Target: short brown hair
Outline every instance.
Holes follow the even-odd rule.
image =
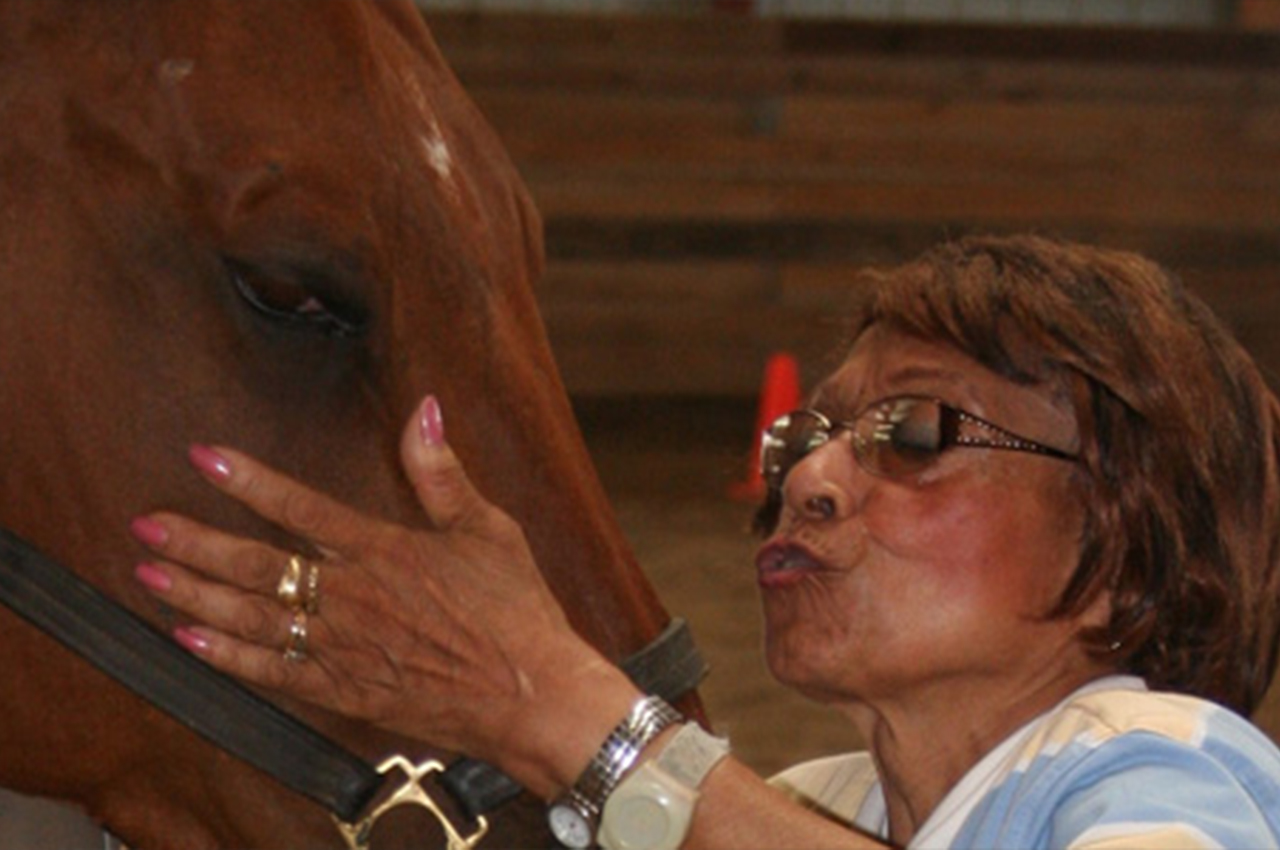
[[[875,274],[869,300],[855,322],[854,338],[877,322],[955,346],[993,371],[1021,384],[1060,380],[1067,389],[1078,423],[1086,517],[1078,567],[1050,617],[1079,613],[1106,592],[1113,596],[1110,623],[1081,636],[1091,653],[1122,659],[1121,666],[1157,687],[1198,694],[1249,714],[1263,696],[1275,671],[1280,623],[1280,479],[1278,475],[1280,405],[1251,358],[1204,304],[1157,264],[1135,254],[1028,236],[966,238],[939,245],[905,266]]]

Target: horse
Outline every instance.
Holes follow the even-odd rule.
[[[425,391],[437,394],[448,417],[450,438],[480,490],[518,519],[576,628],[614,659],[635,651],[662,630],[669,617],[635,562],[591,465],[538,315],[532,288],[543,266],[541,223],[530,197],[498,139],[446,65],[418,10],[407,0],[181,0],[0,0],[0,523],[164,631],[175,619],[137,588],[131,572],[143,553],[126,531],[132,516],[168,508],[287,546],[287,538],[211,492],[184,462],[190,442],[233,444],[365,511],[407,524],[423,522],[395,459],[400,426]],[[342,846],[325,811],[202,740],[7,611],[0,610],[4,686],[0,693],[0,787],[72,802],[133,848]],[[282,706],[362,757],[375,761],[391,751],[430,754],[419,745],[296,704]],[[549,844],[539,804],[527,798],[496,816],[488,846]],[[398,817],[375,834],[376,847],[424,846],[436,828],[415,817]]]

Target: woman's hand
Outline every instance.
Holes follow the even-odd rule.
[[[599,739],[591,726],[607,730],[634,694],[623,676],[576,636],[538,570],[519,526],[477,494],[444,438],[439,406],[429,396],[402,435],[402,462],[434,530],[411,529],[365,516],[233,450],[195,446],[190,459],[217,488],[323,553],[298,573],[298,597],[307,598],[311,564],[319,570],[315,612],[299,614],[281,598],[280,585],[293,553],[229,534],[174,514],[162,513],[136,519],[132,532],[162,559],[138,566],[137,577],[153,593],[202,624],[176,630],[175,638],[217,668],[253,683],[436,745],[498,763],[535,791],[550,792],[574,775]],[[575,746],[570,727],[583,724],[582,688],[591,688],[602,720],[587,724],[589,741]],[[301,651],[293,661],[284,658],[288,647]]]

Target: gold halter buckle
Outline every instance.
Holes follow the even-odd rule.
[[[448,850],[473,850],[490,828],[484,816],[476,817],[476,830],[469,836],[463,836],[427,792],[421,783],[425,776],[444,771],[444,766],[436,760],[427,760],[415,765],[403,756],[397,755],[384,760],[377,768],[378,773],[386,774],[396,767],[406,774],[406,782],[364,818],[354,823],[349,823],[333,817],[350,850],[369,850],[372,831],[379,818],[391,809],[404,805],[416,805],[426,809],[434,816],[444,831]]]

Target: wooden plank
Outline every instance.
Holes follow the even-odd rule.
[[[1280,95],[1280,83],[1275,68],[1146,65],[1122,62],[1088,63],[1066,61],[1011,62],[977,56],[924,59],[912,56],[851,55],[839,58],[790,58],[773,54],[756,54],[751,64],[729,54],[697,55],[666,54],[652,50],[644,54],[588,53],[573,50],[543,53],[536,62],[520,55],[454,49],[448,53],[457,74],[474,94],[543,90],[573,95],[641,93],[700,97],[706,99],[780,96],[790,93],[849,95],[969,97],[976,100],[1050,98],[1068,101],[1226,102],[1244,98],[1273,101]]]
[[[826,328],[803,317],[781,316],[774,311],[742,310],[712,316],[681,311],[632,309],[608,311],[579,308],[549,313],[547,323],[553,351],[567,386],[574,395],[673,395],[752,396],[757,392],[764,362],[776,350],[803,351],[808,381],[816,380],[819,371],[811,364],[825,362],[826,353],[837,339],[837,327]]]
[[[800,90],[838,93],[953,90],[976,96],[1023,96],[1028,92],[1071,98],[1126,95],[1175,100],[1164,80],[1174,79],[1179,96],[1231,96],[1244,78],[1249,88],[1276,91],[1275,69],[1280,68],[1280,39],[1274,34],[1184,30],[1154,32],[1123,28],[1055,28],[1030,26],[900,25],[832,21],[819,24],[721,16],[624,16],[433,13],[427,17],[448,59],[471,88],[557,86],[576,90],[669,91],[708,96],[756,91]]]
[[[540,49],[652,50],[663,53],[724,53],[751,58],[760,53],[779,53],[791,59],[806,57],[840,57],[856,54],[899,56],[907,54],[932,58],[981,55],[1007,61],[1071,60],[1230,67],[1280,65],[1280,43],[1272,34],[1224,29],[1192,28],[1161,29],[1101,26],[1051,26],[1007,24],[929,23],[820,20],[704,14],[554,14],[515,11],[494,14],[432,10],[424,15],[441,46],[466,45],[499,53],[533,52]]]
[[[503,134],[516,160],[549,169],[559,166],[610,168],[623,172],[655,167],[735,173],[769,172],[781,183],[798,174],[818,174],[825,179],[853,178],[870,168],[927,174],[931,172],[1021,170],[1056,178],[1065,169],[1180,180],[1280,181],[1280,101],[1263,107],[1232,103],[1202,105],[1029,103],[796,97],[778,100],[709,103],[695,98],[572,96],[537,91],[481,99],[482,108],[499,127],[520,128]]]
[[[1135,249],[1184,270],[1271,371],[1280,361],[1280,294],[1280,34],[794,23],[744,16],[431,15],[442,50],[509,147],[545,217],[549,264],[538,297],[567,383],[574,394],[755,394],[764,357],[781,347],[804,350],[804,363],[817,364],[836,339],[861,267],[899,263],[940,238],[972,231],[1033,230]]]
[[[1208,184],[1190,187],[1151,182],[1112,180],[1106,174],[1084,182],[1033,183],[1014,175],[985,179],[959,174],[933,180],[907,181],[893,175],[868,174],[862,180],[830,183],[815,178],[781,185],[769,178],[738,178],[720,175],[672,175],[664,169],[621,175],[605,170],[582,169],[572,178],[538,169],[525,170],[534,197],[547,218],[597,216],[603,219],[699,219],[721,217],[734,222],[803,217],[852,221],[899,220],[905,225],[924,220],[938,227],[1054,228],[1094,226],[1131,226],[1192,227],[1210,224],[1246,229],[1280,223],[1280,196],[1269,187]]]
[[[809,387],[834,366],[842,349],[850,308],[858,294],[862,264],[801,262],[753,267],[735,263],[698,262],[651,264],[636,269],[632,263],[557,263],[549,266],[546,285],[540,290],[540,305],[564,380],[574,396],[650,395],[749,396],[757,392],[763,362],[775,351],[788,350],[800,357],[803,381]],[[1275,386],[1280,386],[1280,338],[1274,333],[1275,317],[1280,316],[1280,266],[1233,271],[1189,269],[1183,277],[1208,302],[1254,356]],[[905,258],[893,256],[879,265],[893,265]],[[585,287],[588,294],[578,298],[573,290]],[[638,290],[629,285],[634,280],[647,282]],[[738,277],[746,283],[740,289],[733,284]],[[711,287],[699,286],[699,279],[711,281]]]
[[[816,380],[842,334],[840,321],[854,292],[850,281],[801,289],[787,282],[778,268],[768,263],[714,262],[636,263],[621,261],[553,261],[538,292],[540,307],[565,383],[575,395],[651,394],[666,395],[750,395],[756,392],[765,360],[776,350],[790,350],[803,358],[807,380]]]

